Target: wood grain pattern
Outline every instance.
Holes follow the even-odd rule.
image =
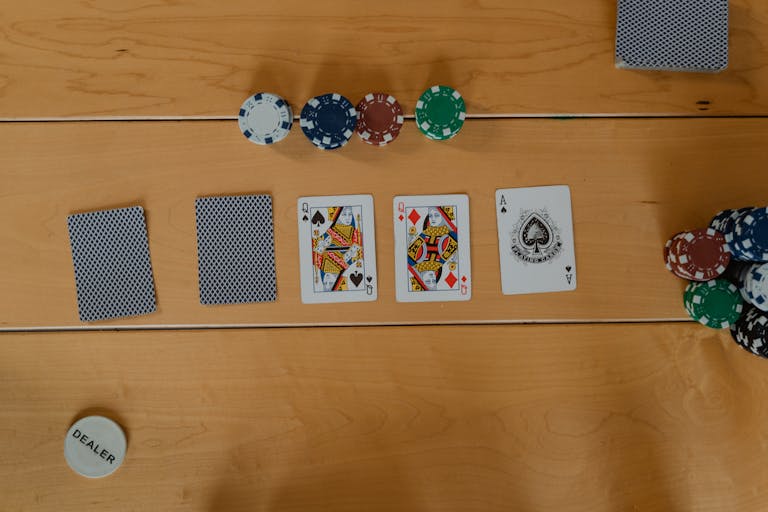
[[[0,509],[8,511],[156,510],[173,511],[450,511],[454,510],[679,511],[763,511],[768,492],[763,470],[767,462],[768,408],[763,398],[768,391],[765,362],[743,351],[724,334],[690,324],[600,326],[510,326],[230,330],[226,331],[0,334]],[[76,416],[106,412],[124,426],[130,439],[126,463],[112,476],[95,482],[80,478],[66,467],[62,453],[63,435]]]
[[[410,113],[420,92],[432,83],[450,83],[465,94],[470,114],[631,114],[635,115],[768,114],[768,109],[768,5],[763,0],[732,0],[730,15],[730,69],[719,75],[619,71],[614,68],[616,1],[597,0],[554,0],[535,7],[525,0],[466,0],[458,2],[395,0],[380,2],[287,0],[273,3],[233,0],[227,2],[146,0],[130,1],[45,2],[8,2],[0,18],[0,118],[25,118],[137,116],[234,116],[245,97],[259,89],[281,93],[299,108],[312,95],[335,90],[356,99],[378,89],[394,93]]]
[[[686,317],[680,299],[683,282],[665,272],[660,253],[666,237],[680,230],[704,225],[715,212],[726,207],[765,203],[768,187],[764,174],[768,125],[760,120],[683,120],[582,120],[472,121],[456,139],[445,144],[428,141],[409,123],[397,143],[380,151],[356,141],[339,153],[318,151],[297,132],[274,148],[258,147],[243,140],[234,122],[134,123],[7,123],[0,126],[0,140],[13,151],[0,156],[0,328],[78,326],[73,275],[66,225],[68,213],[140,203],[146,209],[159,313],[97,324],[108,327],[154,325],[278,325],[359,324],[680,319]],[[269,192],[274,196],[278,290],[277,303],[206,307],[198,303],[194,200],[199,195]],[[369,192],[375,197],[380,292],[378,302],[340,305],[302,305],[299,299],[296,200],[300,195]],[[474,293],[471,301],[460,303],[400,304],[395,302],[391,211],[394,195],[406,193],[468,193],[470,197]],[[579,284],[577,292],[520,296],[501,296],[494,198],[495,188],[568,183],[572,188]]]

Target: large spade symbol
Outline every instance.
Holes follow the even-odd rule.
[[[350,280],[352,281],[355,286],[359,286],[364,276],[360,273],[352,273],[350,276]]]
[[[536,213],[532,213],[523,224],[520,235],[520,240],[525,247],[532,250],[534,254],[540,254],[542,248],[548,247],[552,241],[552,233],[550,228],[546,221]]]
[[[321,214],[319,210],[312,216],[311,222],[312,220],[312,224],[319,226],[325,222],[325,217]]]

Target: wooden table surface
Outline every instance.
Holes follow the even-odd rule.
[[[765,362],[737,348],[726,334],[686,324],[621,325],[388,327],[9,334],[3,338],[0,378],[2,456],[0,460],[0,499],[4,510],[79,512],[83,510],[244,511],[370,511],[649,510],[683,511],[764,510],[767,486],[763,470],[768,454],[765,441],[767,421]],[[110,477],[96,481],[81,478],[68,469],[62,455],[63,433],[78,415],[96,413],[112,416],[126,428],[129,443],[125,464]]]
[[[233,118],[244,98],[256,90],[276,91],[298,106],[320,92],[338,91],[356,99],[373,90],[385,90],[397,96],[410,114],[421,91],[434,82],[455,85],[466,97],[470,115],[596,114],[620,115],[767,114],[768,106],[768,4],[763,0],[730,0],[730,68],[720,75],[619,71],[614,68],[616,2],[612,0],[550,0],[534,7],[528,0],[471,0],[437,1],[389,0],[385,2],[284,0],[266,3],[249,0],[207,1],[116,0],[74,1],[33,0],[34,8],[25,2],[8,2],[0,18],[0,117],[8,118],[206,116]]]
[[[670,233],[704,225],[719,208],[768,203],[768,122],[768,4],[754,0],[730,1],[730,68],[718,75],[618,71],[613,66],[616,2],[554,0],[540,6],[519,0],[350,2],[140,1],[46,2],[5,5],[0,16],[0,326],[0,511],[357,511],[536,510],[601,511],[762,511],[768,495],[762,469],[768,462],[768,363],[740,350],[726,333],[688,322],[680,300],[684,283],[665,272],[660,249]],[[470,120],[456,139],[441,144],[423,138],[409,118],[397,143],[379,150],[355,141],[339,152],[318,152],[295,129],[287,140],[269,149],[245,142],[233,118],[245,96],[261,89],[282,93],[298,109],[309,96],[336,89],[354,99],[381,89],[398,95],[409,115],[421,90],[435,83],[454,85],[466,96]],[[88,324],[78,322],[66,220],[70,213],[135,204],[145,207],[158,301],[156,314]],[[199,195],[269,193],[274,197],[278,298],[273,304],[203,307],[198,303],[193,204]],[[375,199],[380,300],[368,304],[302,305],[299,298],[295,203],[300,194],[371,193]],[[474,294],[467,303],[401,305],[394,300],[391,197],[404,192],[470,194]],[[511,297],[501,295],[493,196],[496,188],[567,183],[572,193],[579,287],[576,292]],[[63,437],[73,420],[88,414],[107,414],[124,426],[130,442],[124,466],[108,478],[88,481],[69,471],[63,457]]]
[[[144,326],[214,326],[487,323],[555,321],[679,320],[686,317],[680,296],[684,283],[665,271],[661,250],[668,236],[682,229],[704,226],[716,211],[733,205],[762,204],[768,197],[768,180],[759,177],[768,161],[768,125],[761,119],[475,120],[456,139],[441,145],[427,139],[409,121],[397,143],[380,151],[355,140],[341,152],[319,152],[297,132],[273,148],[258,147],[243,140],[234,121],[44,123],[46,143],[40,145],[41,123],[0,123],[0,138],[15,150],[0,156],[0,259],[0,276],[7,293],[0,295],[0,329],[70,327],[82,326],[77,317],[72,263],[65,216],[80,211],[140,203],[146,211],[152,261],[158,296],[158,314],[98,323],[97,327]],[[194,201],[199,195],[264,192],[274,195],[278,297],[277,303],[216,306],[200,306],[198,295]],[[303,194],[373,193],[374,197],[380,290],[376,303],[305,305],[300,302],[296,200]],[[470,205],[474,291],[470,302],[405,304],[394,302],[392,197],[404,193],[468,193]],[[505,296],[501,294],[494,194],[497,188],[563,183],[571,186],[579,285],[574,293]]]

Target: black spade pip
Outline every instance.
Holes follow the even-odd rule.
[[[525,247],[532,250],[534,254],[539,254],[542,248],[546,247],[551,243],[552,237],[552,233],[550,228],[546,222],[538,215],[534,213],[525,221],[521,229],[520,240]]]

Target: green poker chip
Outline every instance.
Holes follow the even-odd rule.
[[[734,325],[741,315],[743,307],[743,299],[737,287],[724,279],[715,279],[704,282],[691,282],[686,288],[684,295],[684,305],[689,315],[695,320],[710,328],[726,328]]]
[[[425,136],[433,140],[447,140],[453,138],[462,128],[466,115],[466,108],[462,96],[455,90],[447,86],[435,85],[423,92],[416,105],[415,116],[417,126]]]

